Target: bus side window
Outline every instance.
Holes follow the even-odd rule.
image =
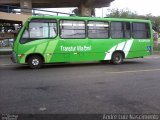
[[[123,22],[123,26],[124,34],[124,38],[130,38],[131,36],[131,27],[129,22]]]
[[[111,37],[116,39],[119,38],[123,38],[123,26],[122,22],[111,22]]]
[[[149,29],[149,25],[146,23],[132,23],[132,34],[133,38],[138,39],[146,39],[150,37],[150,36],[149,33],[150,35]]]
[[[57,34],[57,30],[56,23],[49,23],[49,30],[50,34],[49,32],[49,38],[55,37]]]
[[[130,30],[130,23],[128,22],[111,22],[111,37],[115,39],[126,38],[130,39],[129,38],[131,37]]]
[[[88,26],[88,38],[94,38],[92,39],[96,38],[100,38],[101,39],[110,37],[109,36],[109,23],[106,21],[102,22],[104,21],[88,21],[87,28]]]
[[[30,38],[48,38],[48,31],[49,33],[48,27],[48,23],[36,22],[31,22],[29,25],[29,30]]]
[[[60,20],[60,37],[63,38],[67,38],[65,39],[69,38],[73,39],[75,38],[79,39],[77,38],[84,38],[86,37],[85,34],[86,36],[85,31],[85,21],[75,20]]]

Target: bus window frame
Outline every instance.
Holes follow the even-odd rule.
[[[100,20],[88,20],[86,24],[86,28],[87,32],[86,31],[87,35],[87,38],[92,39],[109,39],[110,37],[110,21],[106,20],[108,21]],[[91,38],[88,36],[88,32],[89,28],[88,24],[90,21],[95,22],[107,22],[108,24],[108,37],[106,38]]]
[[[132,33],[131,35],[132,31],[132,26],[130,21],[110,21],[110,31],[109,29],[110,33],[110,38],[113,39],[131,39],[132,37]],[[113,22],[121,22],[122,23],[123,31],[123,38],[113,38],[111,32],[111,23]],[[124,31],[125,33],[124,28],[124,23],[129,23],[130,25],[129,24],[130,28],[129,33],[130,37],[129,38],[125,38],[124,35]]]
[[[59,24],[58,22],[59,26],[59,35],[60,39],[86,39],[87,38],[86,25],[86,21],[85,20],[73,19],[59,19]],[[62,38],[61,35],[61,28],[60,23],[62,20],[71,21],[83,21],[85,26],[85,30],[84,28],[85,32],[85,35],[84,33],[85,37],[83,38]]]
[[[137,40],[138,39],[151,39],[151,31],[150,24],[147,22],[132,22],[131,25],[132,29],[132,33],[131,34],[133,39]],[[133,23],[141,23],[149,25],[148,26],[148,32],[147,30],[149,37],[147,38],[134,38],[133,33]]]
[[[49,39],[49,40],[53,39],[54,40],[58,35],[58,24],[57,26],[58,22],[57,19],[42,19],[44,18],[41,19],[37,18],[39,19],[36,18],[37,19],[32,19],[29,21],[27,21],[27,25],[25,26],[24,27],[24,28],[20,37],[20,39],[19,43],[21,44],[25,44],[29,42],[34,41],[45,39]],[[45,38],[30,38],[29,30],[29,26],[32,21],[35,21],[33,20],[38,20],[36,21],[41,20],[39,21],[45,20],[49,20],[47,21],[52,20],[54,20],[56,24],[56,33],[55,37],[49,37],[49,36]],[[27,29],[29,38],[22,38],[24,34],[24,33]],[[49,30],[50,26],[49,28],[49,23],[53,23],[51,22],[45,22],[48,23],[48,29],[50,33],[50,28]],[[23,39],[27,39],[28,40],[22,43],[21,40]]]

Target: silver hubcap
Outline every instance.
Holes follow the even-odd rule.
[[[33,59],[32,62],[33,65],[35,66],[39,64],[39,60],[37,59]]]
[[[115,61],[120,61],[120,57],[118,56],[117,55],[115,59],[117,60]]]
[[[116,62],[120,62],[121,60],[122,59],[118,56],[115,56],[115,60]]]

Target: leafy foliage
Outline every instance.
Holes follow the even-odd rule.
[[[110,10],[109,14],[106,14],[106,17],[119,18],[123,18],[138,19],[144,19],[151,20],[153,26],[153,30],[156,30],[154,31],[160,32],[159,27],[160,20],[160,16],[153,16],[152,14],[140,15],[139,15],[135,12],[133,12],[129,10],[123,10],[117,9],[113,9],[111,10]]]

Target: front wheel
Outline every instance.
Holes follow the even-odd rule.
[[[30,56],[28,60],[28,64],[30,68],[37,69],[42,67],[43,61],[41,57],[37,55],[34,55]]]
[[[117,52],[112,55],[112,60],[110,60],[114,63],[112,64],[118,65],[123,63],[123,55],[121,53]]]

